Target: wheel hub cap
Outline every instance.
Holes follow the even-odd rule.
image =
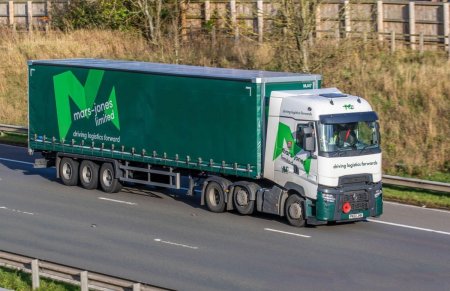
[[[289,208],[289,214],[291,218],[296,219],[300,219],[302,216],[302,210],[300,204],[296,203],[293,203]]]
[[[248,204],[248,197],[246,191],[243,190],[239,190],[236,195],[237,203],[242,206],[244,206]]]

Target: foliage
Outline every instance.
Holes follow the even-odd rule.
[[[383,191],[384,199],[386,200],[393,201],[415,205],[424,207],[433,208],[437,208],[450,209],[450,195],[446,193],[408,188],[399,186],[389,186],[383,185]]]
[[[185,1],[167,0],[100,0],[96,1],[90,0],[73,0],[65,4],[54,4],[54,8],[52,11],[52,22],[55,27],[63,31],[69,31],[79,29],[96,29],[129,30],[135,30],[140,31],[145,38],[154,44],[158,43],[161,38],[163,30],[167,32],[167,28],[173,31],[173,25],[178,29],[179,12]]]
[[[76,29],[91,29],[95,28],[108,29],[119,29],[124,30],[132,28],[132,13],[129,1],[111,0],[102,0],[98,1],[86,0],[73,0],[63,5],[54,3],[52,13],[52,24],[63,31],[68,31]]]
[[[4,288],[19,291],[31,291],[31,275],[21,272],[1,267],[0,270],[0,286]],[[40,281],[40,288],[34,290],[39,291],[73,291],[80,290],[79,287],[63,283],[56,282],[52,280],[42,279]]]
[[[337,87],[346,92],[366,98],[378,113],[381,125],[384,173],[398,175],[412,175],[426,180],[436,171],[449,172],[450,164],[450,81],[450,65],[445,54],[437,51],[421,54],[407,50],[401,50],[394,54],[377,40],[365,42],[353,39],[316,39],[314,43],[307,42],[310,58],[310,72],[322,74],[325,87]],[[77,30],[66,33],[51,31],[46,34],[34,33],[30,35],[15,34],[9,30],[0,31],[0,65],[0,123],[18,124],[25,125],[27,121],[27,75],[26,61],[30,59],[75,58],[85,57],[139,60],[157,62],[190,64],[195,65],[298,72],[302,70],[302,64],[296,61],[289,50],[297,51],[294,40],[287,44],[278,39],[259,44],[252,40],[241,38],[237,43],[225,33],[206,34],[193,35],[186,42],[171,35],[163,35],[157,43],[149,42],[138,33],[100,30]]]
[[[278,0],[280,7],[278,14],[274,21],[275,25],[272,37],[276,35],[281,35],[283,45],[288,46],[292,44],[295,44],[290,52],[295,54],[299,52],[298,56],[290,59],[300,61],[302,71],[310,71],[309,48],[308,41],[312,36],[315,29],[316,14],[319,4],[319,0]],[[288,41],[289,38],[293,38],[295,42]],[[289,54],[289,51],[284,50],[285,54]]]

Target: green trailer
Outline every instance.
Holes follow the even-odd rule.
[[[118,192],[124,183],[138,183],[175,189],[188,188],[187,195],[194,195],[196,190],[201,192],[200,202],[214,212],[236,209],[240,214],[251,214],[254,210],[286,217],[292,225],[300,226],[306,223],[358,219],[381,214],[381,151],[379,147],[377,116],[362,98],[343,94],[335,88],[321,89],[321,75],[229,69],[139,62],[93,59],[29,60],[29,153],[41,152],[44,157],[36,160],[35,167],[56,167],[56,175],[67,186],[80,185],[86,189],[100,188],[107,193]],[[334,136],[338,136],[338,129],[354,130],[360,127],[364,127],[352,137],[352,146],[344,149],[339,143],[327,144]]]

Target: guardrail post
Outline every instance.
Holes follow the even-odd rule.
[[[320,39],[322,35],[321,34],[321,7],[320,2],[317,6],[316,10],[315,21],[316,26],[315,30],[316,34],[316,38]]]
[[[416,35],[415,19],[416,21],[415,12],[415,2],[409,2],[409,27],[410,43],[411,49],[414,50],[416,49]]]
[[[229,3],[230,10],[230,14],[231,26],[234,33],[234,36],[235,40],[238,40],[239,36],[239,32],[237,22],[237,17],[236,4],[236,0],[230,0]]]
[[[377,1],[377,24],[378,40],[381,41],[383,40],[384,27],[383,18],[384,17],[383,12],[383,1]]]
[[[424,50],[424,34],[425,33],[421,32],[419,38],[419,48],[420,54],[423,54]]]
[[[258,0],[257,3],[257,19],[258,39],[259,43],[262,43],[263,41],[263,34],[264,18],[263,14],[264,10],[263,4],[263,0]]]
[[[80,273],[80,283],[81,291],[89,291],[88,286],[88,272],[86,271],[84,271]]]
[[[27,1],[26,8],[27,6],[27,26],[29,31],[31,32],[33,29],[33,24],[32,22],[33,16],[32,1]]]
[[[391,31],[391,53],[394,53],[396,49],[396,35],[395,31]]]
[[[9,24],[12,28],[13,27],[15,23],[14,20],[14,2],[12,1],[8,1],[8,18]]]
[[[344,18],[345,32],[345,36],[346,38],[349,37],[351,31],[351,27],[350,10],[350,2],[349,0],[345,0],[344,3]]]
[[[211,13],[210,2],[209,0],[205,0],[204,5],[204,13],[205,23],[208,23],[211,19]]]
[[[446,37],[450,35],[450,13],[449,8],[450,6],[448,2],[447,3],[443,3],[443,22],[444,42],[444,47],[446,47],[450,52],[449,44],[450,46],[450,40]]]
[[[140,283],[137,283],[133,284],[133,291],[141,291],[141,284]]]
[[[31,261],[32,279],[32,290],[38,289],[40,287],[39,270],[39,261],[36,259],[35,259]]]
[[[450,32],[447,37],[448,45],[447,44],[448,58],[450,62]]]

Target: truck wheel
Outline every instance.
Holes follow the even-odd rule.
[[[107,193],[115,193],[119,192],[122,188],[122,184],[120,182],[115,176],[114,172],[114,168],[111,163],[103,163],[102,167],[100,168],[99,177],[100,185],[103,191]]]
[[[304,203],[304,199],[297,195],[298,194],[294,194],[289,196],[286,202],[285,207],[285,214],[288,221],[290,225],[297,227],[301,227],[305,225]]]
[[[82,187],[89,190],[97,188],[98,184],[98,182],[99,166],[95,163],[91,161],[87,160],[83,160],[80,165],[79,174],[80,183]]]
[[[59,171],[61,180],[65,185],[70,186],[76,186],[78,183],[78,176],[79,162],[74,160],[70,158],[65,157],[61,159]]]
[[[247,215],[252,214],[254,210],[254,201],[250,201],[250,194],[248,190],[244,187],[242,187],[236,186],[234,192],[233,199],[234,205],[237,210],[240,214]]]
[[[216,182],[209,182],[205,190],[205,198],[208,209],[213,212],[220,213],[218,212],[223,212],[225,209],[225,196],[224,189]]]

